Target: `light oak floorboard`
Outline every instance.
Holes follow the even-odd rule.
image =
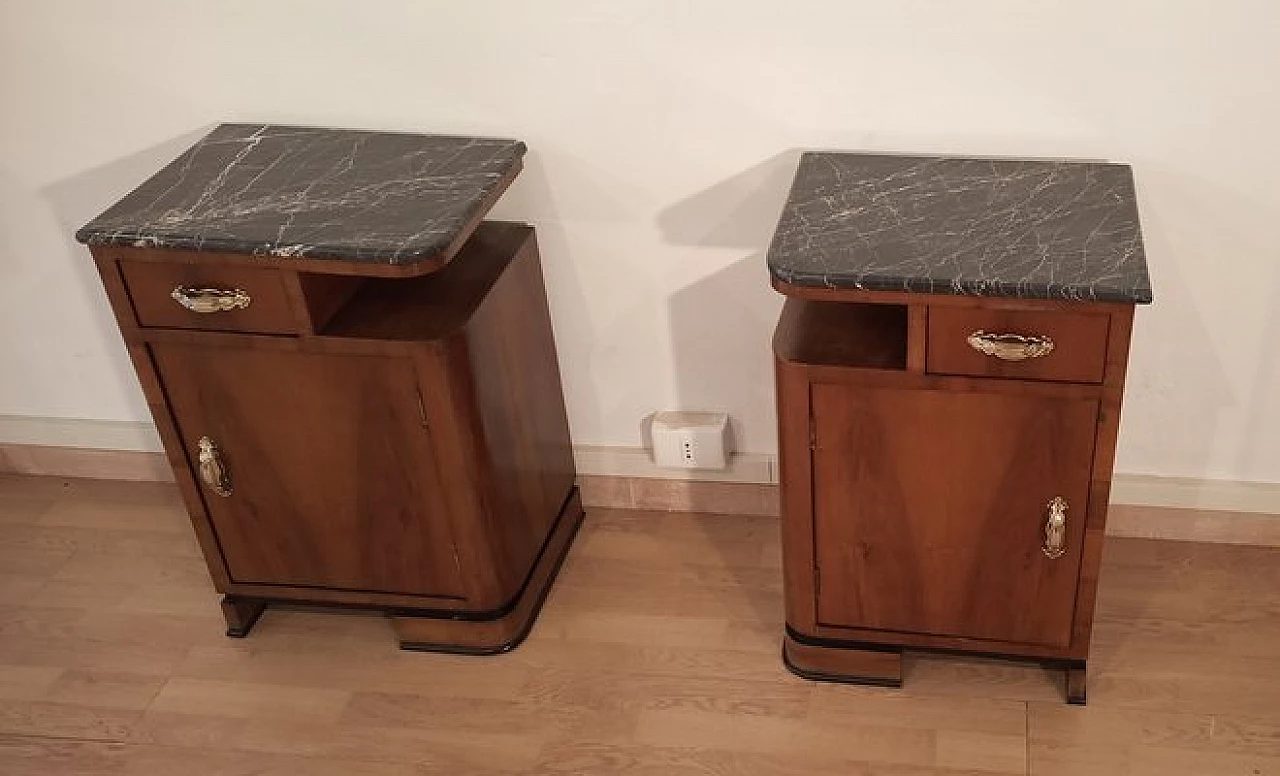
[[[593,508],[528,641],[513,653],[487,659],[400,652],[386,619],[370,614],[270,608],[247,640],[226,639],[214,591],[172,485],[0,476],[0,774],[435,774],[523,774],[959,776],[977,774],[1280,774],[1280,549],[1111,539],[1104,556],[1087,708],[1064,705],[1061,673],[1026,664],[908,653],[902,690],[809,683],[786,673],[777,654],[783,616],[777,518]]]

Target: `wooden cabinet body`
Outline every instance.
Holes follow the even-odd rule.
[[[366,277],[344,262],[309,262],[303,272],[285,259],[115,246],[94,246],[93,252],[218,589],[224,593],[229,633],[242,636],[271,601],[380,608],[392,616],[403,647],[479,653],[507,650],[525,636],[582,517],[538,252],[532,227],[486,221],[445,267],[419,276]],[[226,294],[236,289],[252,301],[245,307],[205,312],[190,309],[176,298],[210,291]]]
[[[1081,702],[1132,316],[1132,305],[982,298],[798,287],[774,280],[788,297],[775,337],[787,608],[786,660],[803,677],[897,685],[901,681],[900,651],[914,648],[1040,659],[1068,669],[1068,699]],[[1018,345],[1050,338],[1056,347],[1046,354],[1007,360],[980,352],[982,332],[1010,335],[997,343]]]

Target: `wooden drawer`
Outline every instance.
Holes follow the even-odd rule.
[[[928,373],[1091,383],[1101,383],[1104,373],[1110,316],[1103,314],[1050,311],[986,309],[934,306],[928,311],[926,369]],[[1051,350],[1044,347],[1045,340],[1052,343]],[[984,347],[995,352],[984,352]]]
[[[276,269],[212,265],[127,261],[120,261],[120,269],[139,324],[145,327],[180,328],[272,334],[296,334],[298,327],[289,303],[282,274]],[[221,309],[208,309],[214,294],[199,294],[195,291],[222,292]],[[200,309],[191,309],[175,296],[185,290],[189,305]]]

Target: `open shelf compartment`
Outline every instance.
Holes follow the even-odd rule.
[[[811,301],[792,297],[787,299],[775,334],[774,343],[776,355],[788,361],[812,365],[900,371],[907,370],[908,336],[908,305],[893,304]]]

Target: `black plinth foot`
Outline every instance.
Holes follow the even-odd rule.
[[[1077,666],[1072,666],[1065,669],[1066,679],[1066,689],[1067,703],[1075,705],[1086,705],[1087,668],[1083,662]]]
[[[236,638],[246,637],[266,607],[266,602],[260,600],[241,598],[227,595],[223,597],[221,604],[222,609],[227,625],[226,636]]]

